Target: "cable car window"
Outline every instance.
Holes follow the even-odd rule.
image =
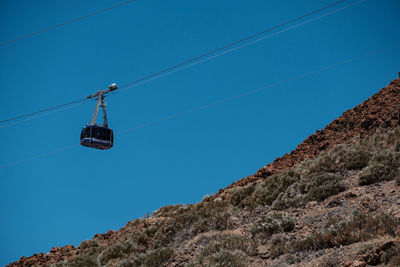
[[[107,142],[110,138],[110,130],[108,129],[104,129],[103,135],[102,138],[103,140],[107,140]]]

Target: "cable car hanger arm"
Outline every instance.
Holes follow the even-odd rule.
[[[110,85],[109,86],[107,90],[99,90],[97,93],[87,96],[87,99],[89,99],[100,96],[100,95],[104,95],[103,96],[108,93],[112,91],[114,91],[118,88],[116,84],[117,83],[114,83]]]

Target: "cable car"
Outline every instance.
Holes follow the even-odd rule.
[[[80,141],[81,145],[94,148],[106,150],[106,149],[110,149],[113,145],[113,132],[110,128],[98,125],[85,125],[82,130],[81,132]]]
[[[92,98],[97,97],[97,102],[94,114],[91,123],[84,126],[81,132],[80,139],[80,144],[83,146],[99,149],[105,150],[109,149],[113,147],[114,138],[112,129],[108,128],[108,124],[106,112],[106,107],[104,99],[106,93],[110,92],[117,89],[116,83],[110,85],[108,90],[101,90],[94,94],[87,97],[88,99]],[[103,111],[103,125],[97,124],[96,123],[99,107],[101,107]]]

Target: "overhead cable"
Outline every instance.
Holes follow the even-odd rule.
[[[2,46],[21,40],[47,31],[52,30],[71,23],[82,20],[95,15],[106,12],[121,6],[125,5],[134,1],[135,0],[128,0],[130,1],[123,2],[113,6],[99,10],[89,14],[69,20],[62,23],[38,30],[38,31],[23,35],[13,39],[6,41],[0,43],[0,46]]]
[[[224,50],[235,46],[256,38],[274,30],[282,27],[305,18],[321,12],[325,10],[338,5],[349,0],[341,0],[336,2],[313,11],[312,11],[300,16],[277,25],[273,26],[255,34],[249,36],[223,46],[200,55],[177,64],[154,73],[148,75],[134,81],[125,84],[119,87],[121,88],[129,86],[140,82],[156,76],[188,64],[209,56]]]
[[[35,115],[41,113],[47,112],[53,110],[61,108],[75,104],[89,100],[86,98],[82,99],[81,99],[70,102],[63,104],[46,108],[44,109],[33,112],[27,114],[21,115],[7,119],[0,121],[0,124],[3,123],[15,120],[17,120]],[[1,128],[3,128],[2,126]]]
[[[152,75],[152,77],[149,75],[147,79],[140,79],[136,81],[120,86],[120,90],[110,93],[114,94],[125,90],[129,88],[135,87],[149,82],[179,71],[190,67],[207,61],[220,56],[250,45],[263,40],[274,36],[287,31],[297,28],[303,25],[322,18],[361,3],[367,0],[359,0],[359,1],[343,7],[334,10],[327,13],[302,22],[289,27],[277,32],[267,35],[263,36],[259,38],[246,43],[246,42],[240,45],[232,47],[232,48],[219,51],[219,53],[211,53],[208,55],[203,57],[199,60],[194,60],[187,64],[182,63],[175,66],[180,66],[176,68],[170,68],[164,70],[166,71],[161,71],[156,74]]]
[[[323,67],[313,71],[297,75],[291,78],[286,79],[282,81],[278,82],[253,90],[249,91],[217,101],[190,109],[185,111],[173,114],[166,117],[162,118],[139,125],[135,127],[125,129],[120,131],[120,135],[153,125],[177,118],[198,111],[202,110],[221,104],[233,101],[240,98],[247,96],[275,87],[297,80],[303,78],[314,75],[318,73],[332,69],[340,66],[346,64],[380,53],[384,52],[397,47],[400,47],[400,43],[396,43],[389,46],[369,52],[359,56],[354,57],[340,62]],[[16,161],[2,165],[0,165],[0,169],[16,165],[25,162],[50,155],[60,152],[72,149],[79,146],[79,144],[75,144],[49,152],[36,155],[22,160]]]
[[[264,34],[294,22],[313,15],[322,11],[338,5],[349,0],[341,0],[334,3],[310,12],[275,26],[271,27],[260,32],[208,52],[190,59],[184,61],[180,63],[151,74],[131,82],[119,86],[119,91],[111,92],[110,95],[154,80],[198,64],[207,61],[211,59],[231,52],[241,48],[260,41],[290,30],[311,22],[322,18],[365,1],[367,0],[361,0],[346,6],[339,8],[317,17],[310,19],[269,35]],[[35,114],[44,112],[80,102],[86,101],[87,98],[48,108],[27,114],[22,115],[12,118],[0,121],[0,124],[9,121],[16,120],[34,115]]]
[[[8,127],[14,125],[18,124],[35,119],[41,117],[54,113],[65,110],[71,109],[83,104],[85,103],[82,101],[78,102],[75,102],[77,103],[71,106],[65,106],[62,108],[53,110],[49,112],[43,113],[37,114],[39,115],[34,116],[24,119],[15,121],[5,125],[1,125],[0,128],[0,129]]]

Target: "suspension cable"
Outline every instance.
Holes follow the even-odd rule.
[[[269,32],[287,25],[313,15],[340,4],[345,2],[349,0],[341,0],[331,4],[323,7],[305,14],[277,25],[273,26],[255,34],[249,36],[223,46],[205,53],[172,66],[146,76],[131,82],[125,84],[119,87],[121,88],[126,87],[140,82],[164,73],[182,66],[193,62],[211,55],[226,49],[245,42],[263,35]]]
[[[18,124],[35,119],[41,117],[46,116],[50,114],[65,110],[68,110],[76,107],[81,105],[85,103],[86,102],[77,102],[77,103],[71,106],[66,106],[62,108],[54,110],[53,110],[50,112],[48,112],[24,119],[12,122],[8,124],[0,126],[0,129],[8,127],[14,125]]]
[[[246,43],[246,42],[240,45],[231,48],[227,50],[223,50],[218,53],[213,54],[213,53],[199,60],[192,62],[188,64],[179,64],[179,67],[174,69],[170,68],[169,70],[161,71],[157,74],[152,75],[152,77],[145,80],[144,79],[140,79],[136,81],[120,86],[120,90],[110,93],[110,95],[126,90],[130,88],[138,86],[149,82],[163,77],[168,75],[185,69],[190,67],[207,61],[220,56],[250,45],[282,33],[299,27],[303,25],[322,18],[361,3],[367,0],[361,0],[351,4],[334,10],[322,15],[313,18],[294,25],[277,32],[267,35],[263,36],[259,38]]]
[[[0,43],[0,46],[3,46],[32,36],[63,26],[74,22],[79,21],[98,14],[108,11],[127,4],[132,2],[135,0],[128,0],[130,1],[123,2],[113,6],[99,10],[89,14],[69,20],[62,23],[44,28],[35,32],[34,32],[20,36],[16,38],[6,41]]]
[[[180,63],[151,74],[118,87],[121,88],[127,89],[165,76],[178,71],[185,69],[189,67],[206,61],[221,55],[228,53],[246,46],[273,36],[321,18],[365,1],[367,0],[362,0],[341,8],[337,9],[325,14],[303,22],[283,30],[270,35],[262,36],[266,33],[282,27],[289,24],[302,19],[308,17],[345,2],[349,0],[341,0],[329,5],[328,5],[295,18],[264,30],[260,32],[231,43],[190,59],[184,61]],[[0,125],[2,123],[27,117],[40,113],[81,102],[88,100],[85,98],[60,105],[51,107],[45,109],[22,115],[0,121]],[[110,95],[115,93],[121,90],[109,93]],[[247,43],[245,42],[252,40],[252,41]],[[128,3],[126,1],[122,4]],[[261,37],[258,39],[254,38]]]
[[[29,117],[33,115],[46,112],[57,109],[75,104],[89,100],[86,98],[83,99],[81,99],[70,102],[63,104],[46,108],[44,109],[33,112],[27,114],[21,115],[7,119],[0,121],[0,124],[6,122],[21,119],[27,117]],[[6,127],[5,125],[4,127],[0,127],[2,128]]]
[[[156,120],[145,123],[132,128],[128,128],[120,132],[120,135],[163,122],[177,118],[189,114],[193,112],[202,110],[221,104],[233,101],[240,98],[247,96],[275,87],[297,80],[303,78],[314,75],[318,73],[332,69],[340,66],[346,64],[359,60],[363,59],[370,56],[387,51],[394,48],[400,47],[400,43],[396,43],[389,46],[383,48],[368,52],[362,55],[345,60],[338,63],[333,64],[320,68],[316,70],[298,75],[291,78],[286,79],[282,81],[271,84],[254,90],[245,92],[241,94],[210,103],[181,112],[173,114],[169,116]],[[72,149],[79,146],[79,144],[75,144],[49,152],[45,153],[38,154],[38,155],[29,157],[25,159],[1,165],[0,164],[0,169],[16,165],[32,160],[54,154],[60,152]]]

